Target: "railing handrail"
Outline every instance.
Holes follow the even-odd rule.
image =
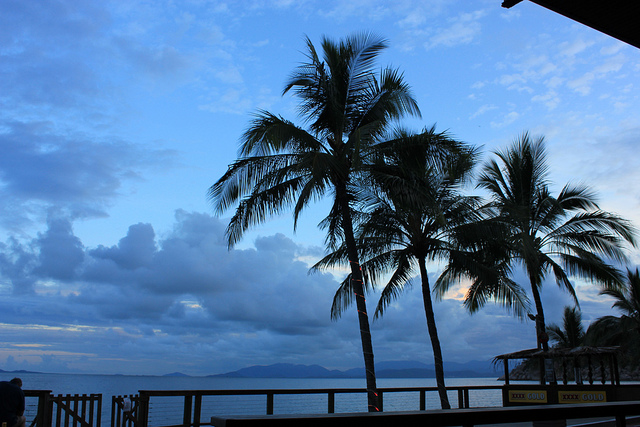
[[[217,389],[213,390],[209,389],[179,390],[139,390],[139,393],[150,396],[171,396],[200,395],[204,396],[211,395],[251,395],[274,394],[315,394],[338,393],[362,393],[367,391],[366,388],[326,388],[302,389],[290,388],[286,389],[278,388],[273,389]],[[439,389],[434,386],[418,387],[381,387],[377,388],[378,391],[387,392],[418,392],[423,390],[428,391],[436,391]],[[465,390],[500,390],[504,387],[500,385],[491,386],[489,385],[479,385],[475,386],[447,386],[446,389],[450,391]]]
[[[211,417],[211,425],[215,427],[254,427],[275,426],[284,427],[304,425],[311,427],[351,423],[356,423],[373,427],[386,427],[390,425],[402,425],[406,427],[439,426],[457,426],[492,425],[509,423],[602,417],[615,417],[617,426],[626,426],[626,416],[640,415],[640,401],[621,402],[582,404],[563,404],[531,406],[484,408],[398,412],[325,414],[321,415],[270,415],[266,416],[250,415],[219,417]]]

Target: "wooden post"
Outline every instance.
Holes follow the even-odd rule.
[[[420,390],[420,410],[422,411],[426,410],[426,391],[424,390]]]
[[[201,412],[202,396],[201,394],[197,394],[193,397],[195,397],[194,409],[193,414],[193,426],[196,427],[200,427],[201,417]]]
[[[504,376],[505,380],[505,385],[509,385],[509,367],[508,358],[504,358],[503,361],[504,368],[505,374]]]
[[[98,398],[97,412],[96,427],[100,427],[101,425],[101,417],[102,409],[101,411],[102,403],[102,394],[91,395],[93,396],[98,396]],[[92,409],[93,411],[93,406]]]
[[[274,410],[274,394],[273,392],[269,392],[268,394],[267,392],[267,413],[268,415],[272,415]]]
[[[136,427],[147,427],[148,423],[149,407],[150,396],[143,391],[139,391],[139,410],[138,415],[139,425]]]
[[[185,395],[184,400],[183,424],[184,427],[189,427],[191,423],[192,401],[192,395]]]
[[[335,393],[331,391],[329,392],[328,393],[328,413],[334,413],[335,411]]]

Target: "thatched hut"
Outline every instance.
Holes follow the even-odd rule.
[[[583,346],[570,349],[564,348],[553,348],[546,351],[539,349],[529,349],[501,355],[494,357],[494,364],[501,360],[504,366],[504,376],[505,384],[509,384],[509,360],[538,360],[540,384],[557,384],[557,377],[556,372],[557,368],[561,369],[561,376],[563,384],[567,384],[571,376],[577,384],[583,384],[583,371],[586,367],[586,377],[589,384],[594,384],[594,366],[599,372],[600,382],[604,385],[607,381],[607,372],[612,385],[620,385],[620,380],[617,356],[619,347],[595,347]],[[573,375],[570,375],[569,369],[573,369]]]

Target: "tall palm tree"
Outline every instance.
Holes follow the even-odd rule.
[[[496,152],[499,161],[493,160],[486,165],[479,179],[478,186],[488,191],[491,198],[488,208],[493,214],[492,219],[501,226],[502,232],[494,235],[499,240],[493,245],[502,247],[504,252],[494,260],[504,274],[510,274],[515,264],[522,265],[528,277],[530,289],[537,313],[529,315],[535,320],[539,347],[548,350],[545,328],[544,314],[540,292],[543,281],[548,274],[553,274],[558,286],[568,292],[578,305],[576,294],[569,276],[576,276],[599,284],[607,288],[615,289],[622,282],[622,275],[617,269],[608,264],[607,260],[622,262],[626,259],[623,247],[627,242],[635,246],[635,230],[629,222],[613,214],[600,210],[590,189],[585,186],[565,186],[555,198],[549,191],[548,170],[543,137],[533,139],[525,132],[508,150]],[[468,302],[468,306],[478,309],[489,299],[499,299],[495,285],[488,282],[467,297],[476,300]]]
[[[585,332],[584,327],[582,324],[582,315],[580,311],[577,307],[571,307],[567,306],[564,308],[563,321],[563,326],[552,324],[547,327],[547,333],[551,341],[554,341],[559,348],[575,348],[583,345],[585,337]]]
[[[354,184],[354,177],[361,173],[362,158],[386,131],[391,122],[407,114],[419,115],[418,107],[400,72],[386,67],[378,75],[372,71],[376,58],[386,46],[386,41],[368,32],[347,37],[338,43],[326,38],[321,41],[322,58],[307,37],[307,61],[294,70],[283,92],[291,92],[300,99],[299,109],[302,119],[308,126],[304,128],[266,111],[259,111],[241,140],[240,157],[210,189],[209,194],[218,215],[239,203],[227,229],[228,244],[232,247],[247,229],[292,206],[294,214],[294,230],[300,214],[311,203],[328,193],[332,196],[333,204],[326,223],[328,231],[327,242],[332,247],[343,241],[348,249],[354,291],[357,295],[356,301],[366,375],[369,411],[378,410],[373,350],[358,255],[353,230],[352,205],[358,196],[358,189]]]
[[[369,196],[365,201],[363,221],[357,231],[358,245],[363,261],[362,267],[368,282],[376,282],[382,274],[391,273],[388,282],[383,289],[374,317],[381,316],[390,303],[399,296],[417,268],[421,282],[422,298],[434,357],[436,378],[442,409],[450,408],[444,380],[443,358],[436,325],[427,266],[427,262],[444,259],[457,250],[451,239],[457,228],[475,218],[475,209],[479,203],[478,199],[461,195],[459,191],[473,167],[476,155],[475,150],[431,128],[418,135],[409,135],[400,131],[388,143],[378,145],[377,157],[370,167],[372,181]],[[336,296],[333,312],[336,317],[351,302],[349,282],[345,281]],[[317,268],[345,261],[347,251],[343,248],[319,262]]]

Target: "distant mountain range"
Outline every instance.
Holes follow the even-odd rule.
[[[336,370],[330,370],[318,365],[302,365],[280,363],[266,366],[257,365],[222,374],[210,375],[208,377],[262,378],[365,378],[364,368],[355,368],[344,371]],[[376,363],[376,378],[435,378],[435,365],[428,365],[420,362],[410,361],[392,361]],[[468,378],[493,377],[499,375],[491,362],[473,361],[464,363],[445,362],[445,376],[452,378]],[[169,376],[183,375],[179,373],[174,373]]]
[[[247,378],[365,378],[364,368],[355,368],[344,371],[336,370],[330,370],[318,365],[307,365],[280,363],[264,366],[260,364],[221,374],[208,375],[208,377]],[[435,366],[413,361],[392,361],[376,363],[376,378],[435,378]],[[449,378],[476,378],[497,377],[502,373],[495,369],[492,363],[488,361],[472,361],[464,363],[445,362],[445,376]],[[32,371],[21,370],[7,371],[0,369],[0,373],[18,374],[23,373],[41,373]],[[179,372],[173,372],[162,376],[169,377],[189,377],[189,375]]]
[[[7,371],[0,369],[0,373],[39,373],[41,372],[31,371],[23,370],[19,370]]]

